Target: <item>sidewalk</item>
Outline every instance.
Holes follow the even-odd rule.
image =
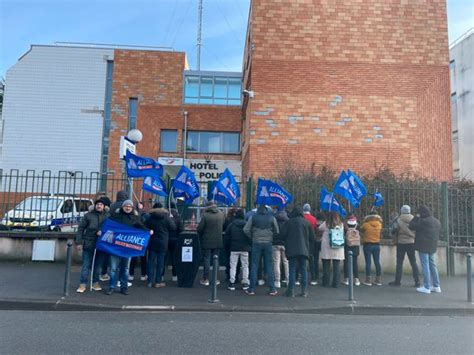
[[[228,291],[224,279],[223,271],[219,276],[222,283],[218,287],[217,296],[220,302],[213,304],[208,302],[211,291],[209,287],[201,286],[197,280],[194,288],[178,288],[175,283],[168,279],[172,276],[167,271],[166,280],[168,286],[162,289],[146,288],[145,282],[135,280],[129,290],[130,294],[125,296],[118,293],[108,296],[101,292],[87,292],[80,294],[75,292],[78,285],[80,266],[72,266],[71,285],[68,297],[63,297],[63,292],[65,265],[61,263],[31,263],[3,263],[0,268],[0,309],[59,310],[65,311],[72,310],[115,311],[119,310],[168,311],[186,311],[205,312],[209,311],[236,312],[306,313],[325,314],[424,315],[474,315],[474,305],[467,302],[467,289],[465,277],[442,278],[441,285],[443,292],[439,294],[424,295],[416,292],[410,275],[404,275],[401,287],[391,287],[386,284],[393,279],[393,275],[385,275],[384,280],[385,285],[368,287],[362,285],[354,288],[354,302],[348,301],[347,287],[341,284],[338,289],[309,286],[309,297],[305,299],[298,297],[292,298],[282,297],[285,287],[279,290],[280,296],[272,297],[267,295],[268,287],[258,287],[256,296],[246,296],[242,290]],[[101,283],[105,289],[108,283]],[[297,286],[296,294],[300,293]]]

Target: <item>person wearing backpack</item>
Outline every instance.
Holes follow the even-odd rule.
[[[342,236],[342,240],[344,239],[343,228],[343,224],[339,215],[335,212],[328,212],[326,221],[322,223],[318,229],[322,233],[321,248],[321,256],[323,268],[322,287],[329,287],[331,261],[332,263],[332,281],[331,286],[337,288],[340,281],[340,260],[344,260],[344,244],[338,245],[331,243],[331,239]]]
[[[382,286],[382,282],[381,278],[382,270],[380,260],[380,243],[383,219],[374,211],[365,217],[361,228],[363,247],[364,256],[366,264],[365,266],[366,278],[363,283],[365,286],[372,286],[371,275],[371,258],[373,258],[376,270],[376,277],[373,283],[378,286]]]
[[[347,223],[347,229],[345,235],[344,255],[345,255],[343,270],[344,270],[344,280],[341,282],[345,285],[349,285],[349,281],[348,262],[349,251],[352,251],[352,257],[353,280],[355,287],[360,285],[358,270],[358,264],[357,260],[360,252],[360,234],[357,228],[358,223],[356,217],[352,215],[348,218]]]

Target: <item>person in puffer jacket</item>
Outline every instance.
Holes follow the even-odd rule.
[[[381,286],[382,284],[381,276],[382,270],[380,260],[380,243],[383,221],[380,215],[379,215],[374,211],[364,218],[360,231],[362,235],[363,251],[366,264],[365,268],[366,276],[365,281],[362,283],[367,286],[372,286],[371,275],[371,259],[373,258],[376,270],[376,277],[374,281],[374,285]]]

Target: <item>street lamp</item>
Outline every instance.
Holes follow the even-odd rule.
[[[141,131],[137,129],[131,129],[127,134],[126,138],[133,144],[133,148],[143,139],[143,135]],[[133,179],[129,177],[129,189],[130,193],[129,197],[133,202]],[[135,149],[133,149],[133,153],[135,153]]]

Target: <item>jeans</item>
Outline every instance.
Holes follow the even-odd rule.
[[[423,273],[423,283],[425,288],[430,289],[431,286],[436,287],[440,287],[440,284],[438,270],[436,263],[436,253],[429,254],[431,253],[425,253],[419,252],[419,256],[422,269]]]
[[[250,286],[250,291],[255,292],[256,288],[257,280],[257,271],[261,255],[263,254],[264,260],[264,266],[265,272],[267,276],[267,281],[271,291],[275,291],[274,280],[274,273],[272,263],[272,243],[268,242],[268,243],[252,243],[251,265]]]
[[[403,265],[405,254],[407,254],[410,264],[412,268],[412,272],[415,283],[418,284],[419,282],[419,272],[416,261],[414,244],[397,244],[397,255],[396,268],[395,283],[401,283]]]
[[[92,263],[94,255],[94,250],[84,250],[83,248],[82,255],[82,266],[80,278],[80,284],[87,284],[88,279],[91,271]],[[101,269],[100,264],[101,266],[102,259],[97,252],[94,264],[94,268],[92,278],[92,282],[95,283],[99,281],[99,276]]]
[[[249,253],[245,252],[231,251],[230,254],[230,268],[229,279],[230,283],[235,283],[236,279],[237,265],[240,258],[242,273],[242,284],[249,284]]]
[[[110,289],[115,289],[117,285],[117,277],[119,277],[120,285],[120,289],[128,289],[128,278],[129,272],[130,258],[122,257],[111,255],[110,258],[111,270],[110,277],[110,281],[109,285]]]
[[[147,266],[148,285],[153,283],[153,282],[157,283],[161,283],[162,281],[163,272],[165,264],[166,256],[166,251],[164,250],[155,251],[149,250],[149,256]]]
[[[332,272],[333,274],[332,287],[337,288],[339,284],[340,280],[340,260],[332,259],[326,259],[322,259],[323,273],[322,282],[322,286],[325,287],[329,287],[330,275],[330,268],[331,260],[332,260],[332,265],[333,269]]]
[[[382,272],[380,261],[380,245],[378,244],[364,244],[363,249],[366,265],[365,264],[365,269],[366,277],[370,277],[371,275],[371,258],[373,257],[374,262],[376,270],[376,276],[379,277],[381,276]]]
[[[317,281],[319,278],[319,260],[321,248],[321,241],[315,241],[314,244],[311,255],[310,256],[310,263],[311,277],[312,281]]]
[[[353,272],[353,277],[355,278],[359,278],[358,267],[358,263],[357,261],[360,250],[360,246],[352,246],[350,247],[346,246],[344,247],[345,257],[343,265],[344,274],[344,278],[348,278],[348,264],[349,258],[348,254],[351,250],[353,254],[352,262]]]
[[[274,272],[275,281],[280,282],[281,280],[281,264],[282,262],[284,267],[285,279],[288,280],[289,278],[289,264],[285,254],[285,247],[282,245],[273,245],[272,248],[272,258],[273,262]]]
[[[304,292],[307,288],[308,281],[307,264],[307,257],[303,256],[297,256],[289,258],[289,278],[288,289],[293,290],[295,285],[296,277],[296,271],[298,267],[301,274],[301,287]]]
[[[220,249],[203,249],[203,269],[204,267],[203,275],[203,279],[209,279],[209,275],[211,260],[214,255],[220,256],[219,255],[219,253]],[[217,267],[219,268],[219,261]]]

